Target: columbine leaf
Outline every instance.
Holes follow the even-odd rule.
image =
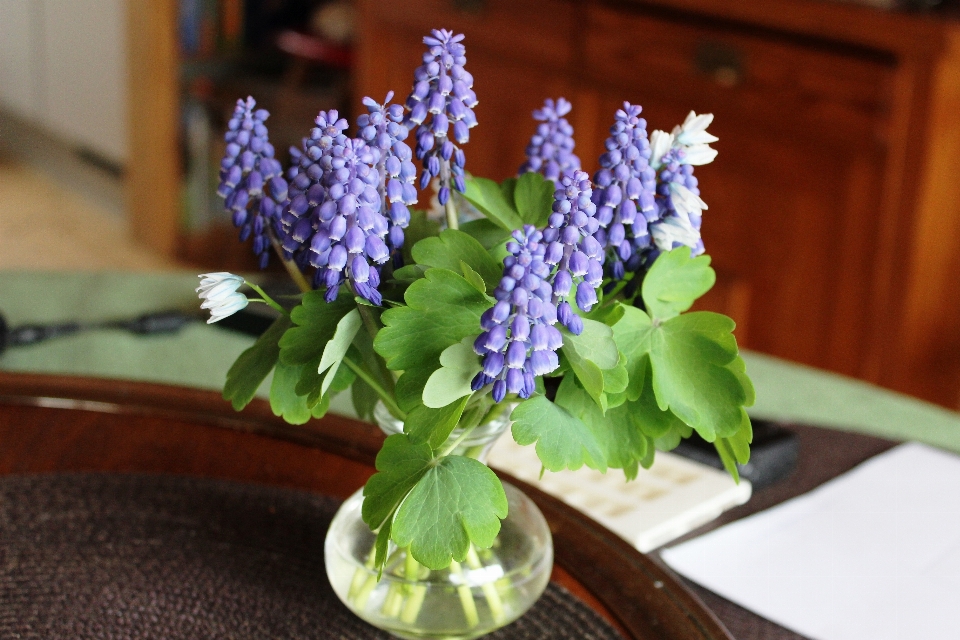
[[[402,251],[405,265],[411,265],[415,262],[412,256],[412,248],[421,240],[425,238],[437,236],[440,232],[440,227],[439,222],[430,218],[424,210],[410,209],[411,217],[408,226],[404,231],[404,245]]]
[[[511,230],[503,228],[485,218],[474,220],[461,224],[460,230],[474,237],[485,249],[490,250],[506,241],[511,236]]]
[[[432,373],[425,386],[422,395],[423,404],[427,407],[436,409],[447,406],[452,402],[472,393],[471,384],[472,380],[481,369],[479,358],[473,348],[474,337],[470,336],[445,349],[440,356],[441,367]]]
[[[732,436],[725,438],[718,438],[714,444],[728,473],[738,482],[740,478],[738,466],[749,462],[750,454],[749,446],[752,441],[752,426],[746,411],[742,410],[740,429]]]
[[[468,264],[461,260],[460,263],[460,271],[466,280],[477,289],[480,293],[486,293],[488,286],[483,280],[482,276],[472,269]]]
[[[565,469],[577,469],[585,464],[593,469],[606,470],[606,460],[595,435],[591,431],[580,419],[570,414],[567,410],[543,396],[535,396],[519,404],[512,412],[512,434],[516,442],[521,445],[528,445],[536,442],[536,452],[544,467],[551,471],[559,471]]]
[[[605,410],[606,406],[603,396],[604,386],[604,369],[613,369],[618,366],[620,355],[613,339],[612,329],[606,325],[596,321],[584,319],[584,330],[578,337],[565,329],[561,329],[563,336],[562,351],[582,386],[600,407]]]
[[[655,439],[664,437],[673,430],[682,430],[686,425],[669,410],[664,411],[658,406],[652,382],[652,375],[650,371],[650,359],[646,353],[640,358],[641,366],[642,391],[637,399],[629,403],[632,418],[640,429],[651,438]]]
[[[415,444],[426,442],[434,449],[438,449],[445,442],[457,425],[462,415],[469,398],[465,397],[442,408],[430,408],[420,405],[409,412],[404,423],[404,430],[410,437],[411,442]]]
[[[741,427],[741,409],[747,397],[739,378],[729,367],[737,356],[736,345],[731,333],[735,323],[725,316],[709,312],[694,312],[675,317],[656,327],[652,324],[644,342],[644,348],[650,355],[654,390],[660,409],[671,411],[708,441],[732,435]]]
[[[360,379],[356,379],[351,386],[351,396],[354,409],[358,417],[362,420],[371,420],[374,408],[379,398],[376,392],[367,383]]]
[[[710,266],[710,257],[705,254],[692,259],[690,247],[679,247],[659,256],[645,277],[642,286],[642,297],[648,311],[653,318],[664,320],[672,318],[689,309],[697,298],[703,295],[714,285],[716,278],[715,272]]]
[[[525,224],[530,224],[540,228],[546,225],[548,217],[552,211],[554,199],[555,186],[553,182],[545,178],[540,174],[535,172],[527,172],[518,178],[513,191],[513,200],[517,211]]]
[[[329,340],[333,337],[339,322],[348,312],[356,309],[356,303],[349,297],[343,296],[328,304],[324,299],[324,293],[320,291],[312,291],[304,294],[301,304],[294,308],[290,315],[295,326],[286,332],[280,340],[280,360],[287,364],[306,364],[314,360],[318,363]]]
[[[423,368],[409,369],[398,378],[395,389],[396,398],[399,408],[407,414],[417,407],[422,405],[422,395],[427,381],[432,374],[433,370],[424,366]]]
[[[291,424],[304,424],[311,418],[311,407],[307,405],[307,395],[298,395],[295,390],[301,375],[302,365],[296,365],[286,364],[281,361],[277,363],[270,390],[270,403],[273,413]]]
[[[394,512],[406,495],[417,483],[433,461],[433,455],[429,444],[413,444],[406,434],[393,434],[386,439],[375,461],[377,472],[367,482],[363,489],[364,499],[361,511],[364,522],[373,530],[377,530]]]
[[[644,341],[652,327],[650,317],[640,309],[632,306],[618,305],[622,312],[621,317],[612,327],[614,341],[618,348],[625,358],[625,366],[629,379],[626,391],[628,400],[635,401],[640,396],[647,367],[648,358]]]
[[[487,466],[475,459],[459,456],[445,456],[424,474],[400,506],[393,521],[391,536],[399,547],[409,547],[415,559],[428,568],[438,570],[449,566],[451,559],[461,562],[465,559],[471,543],[479,548],[490,548],[500,530],[501,520],[507,516],[508,504],[501,482]]]
[[[433,237],[422,240],[413,247],[412,254],[417,263],[424,266],[448,269],[456,273],[461,273],[461,260],[482,277],[487,286],[492,289],[498,285],[502,272],[502,268],[479,242],[471,236],[459,230],[447,229],[442,232],[439,237]]]
[[[275,320],[253,345],[242,353],[228,371],[223,391],[223,398],[231,402],[234,409],[238,411],[245,407],[254,397],[258,388],[277,363],[280,353],[279,341],[292,324],[287,316],[281,316]]]
[[[522,228],[524,221],[514,207],[512,201],[507,199],[497,182],[485,178],[471,177],[466,180],[466,192],[462,195],[472,204],[485,214],[488,219],[502,228],[510,231]]]
[[[338,371],[341,363],[362,324],[362,320],[358,309],[353,309],[340,319],[333,335],[324,347],[317,370],[318,374],[327,371],[321,386],[321,395],[325,395]]]
[[[648,442],[631,416],[631,409],[628,404],[608,410],[605,415],[584,391],[565,378],[557,392],[557,404],[582,421],[593,434],[602,450],[608,467],[623,469],[628,480],[636,477],[639,463],[647,454]]]
[[[408,371],[412,369],[426,369],[431,372],[439,367],[439,358],[443,350],[468,336],[477,335],[481,315],[490,305],[489,299],[458,274],[446,269],[430,268],[424,278],[411,284],[405,294],[407,306],[386,310],[381,317],[384,326],[378,333],[374,342],[375,349],[386,361],[389,369]]]

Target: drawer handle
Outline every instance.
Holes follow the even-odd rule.
[[[718,85],[727,88],[731,88],[740,84],[744,77],[745,73],[742,53],[735,47],[722,43],[707,41],[703,41],[698,44],[695,52],[694,67],[696,71],[709,77]]]

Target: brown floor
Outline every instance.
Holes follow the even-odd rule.
[[[176,267],[175,263],[135,243],[128,235],[124,219],[116,211],[111,211],[88,194],[60,184],[52,176],[24,163],[0,156],[0,270],[158,270]]]

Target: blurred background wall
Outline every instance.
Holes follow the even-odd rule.
[[[380,100],[392,89],[404,100],[428,30],[439,27],[462,30],[480,104],[467,153],[467,170],[499,180],[515,173],[535,124],[529,115],[546,97],[571,99],[578,152],[587,170],[593,172],[616,107],[625,99],[643,106],[650,128],[671,129],[691,110],[716,113],[719,159],[696,172],[707,204],[703,236],[718,272],[718,285],[702,305],[734,316],[739,341],[747,347],[874,382],[955,408],[960,404],[960,299],[955,282],[960,264],[960,23],[956,0],[842,2],[821,0],[401,0],[0,0],[0,149],[76,178],[77,187],[121,212],[123,226],[148,265],[177,263],[232,270],[254,267],[215,197],[222,131],[236,98],[251,95],[272,113],[269,132],[280,156],[307,133],[317,110],[337,108],[354,118],[364,95]]]

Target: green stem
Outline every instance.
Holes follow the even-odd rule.
[[[462,433],[440,454],[440,457],[444,457],[450,455],[476,427],[476,425],[463,429]]]
[[[400,615],[401,621],[407,624],[414,624],[422,607],[427,590],[426,584],[415,584],[426,577],[421,575],[421,565],[416,561],[408,547],[405,564],[404,576],[407,581],[408,595],[403,605]],[[429,570],[427,570],[427,576],[429,575]]]
[[[457,587],[457,590],[465,616],[468,627],[475,627],[479,622],[479,618],[475,602],[470,588],[463,579],[463,583]],[[463,578],[464,575],[460,564],[452,559],[450,567],[452,573]]]
[[[406,420],[406,414],[400,409],[392,395],[384,389],[374,377],[365,368],[351,360],[349,356],[344,356],[343,361],[354,373],[371,387],[375,391],[391,413],[401,420]]]
[[[278,303],[269,296],[257,285],[245,280],[244,283],[259,294],[263,299],[256,299],[254,298],[248,300],[251,302],[262,302],[284,315],[289,317],[290,313]]]
[[[358,309],[365,327],[372,340],[375,338],[380,328],[378,321],[372,314],[371,308],[363,304],[358,304]],[[395,383],[392,372],[387,368],[385,363],[381,359],[377,358],[377,364],[380,370],[380,374],[383,381],[387,388],[388,393],[392,396],[395,390]]]
[[[459,229],[458,216],[453,200],[452,193],[448,198],[448,199],[445,205],[445,209],[448,228],[453,229]]]
[[[506,619],[506,614],[500,594],[498,592],[495,584],[491,582],[487,582],[480,585],[489,606],[494,622],[501,623]],[[482,564],[473,545],[471,543],[466,558],[466,562],[471,569],[477,570],[482,569]]]
[[[300,270],[295,263],[285,258],[283,250],[274,234],[271,231],[270,236],[271,244],[291,278],[302,292],[306,293],[312,290],[312,288]]]

